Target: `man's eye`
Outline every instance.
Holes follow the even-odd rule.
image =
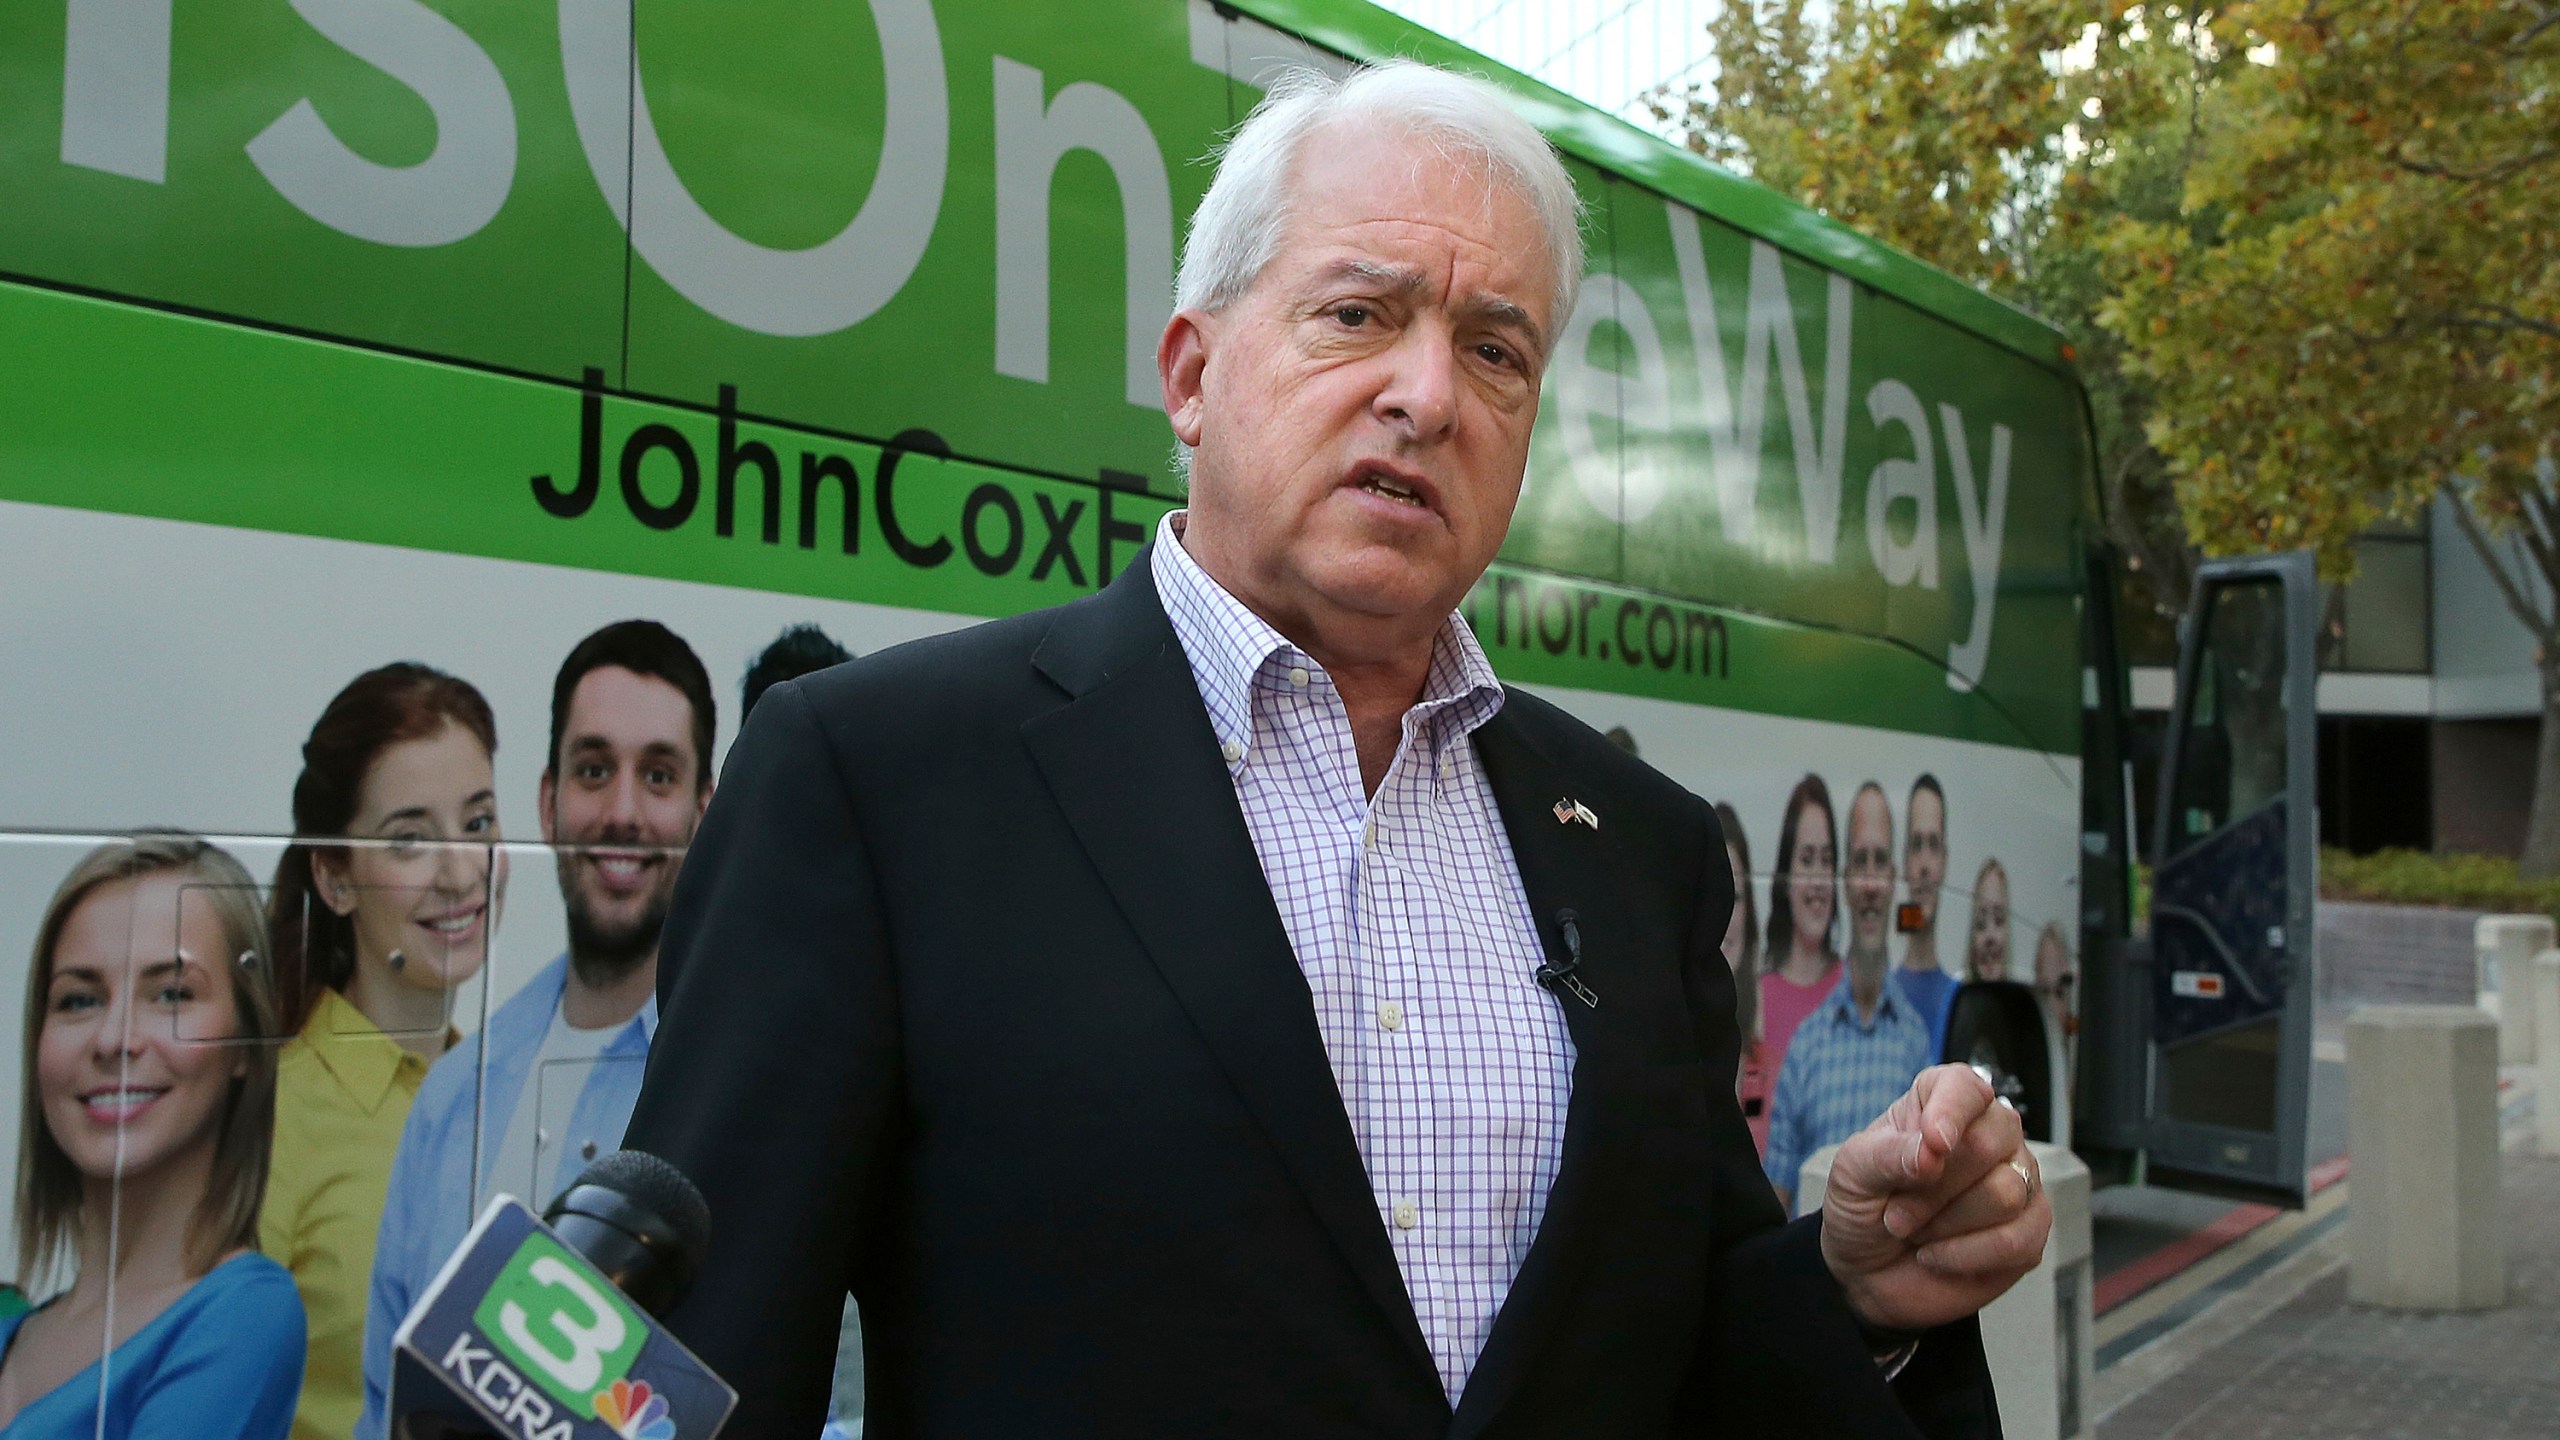
[[[1477,354],[1488,363],[1505,368],[1516,369],[1520,367],[1517,358],[1507,347],[1496,344],[1487,343],[1476,346]]]
[[[644,773],[644,779],[650,786],[662,788],[674,784],[675,778],[673,770],[662,768],[652,768]]]
[[[598,762],[585,762],[575,766],[573,772],[578,779],[590,783],[601,783],[610,776],[610,768]]]
[[[1332,313],[1333,317],[1347,328],[1362,328],[1371,317],[1372,313],[1367,307],[1353,305],[1337,306]]]

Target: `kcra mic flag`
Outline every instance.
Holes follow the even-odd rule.
[[[711,1440],[736,1404],[735,1392],[520,1203],[504,1195],[494,1198],[394,1336],[393,1435],[467,1435],[478,1428],[518,1440]]]

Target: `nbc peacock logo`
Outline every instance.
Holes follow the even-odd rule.
[[[610,1426],[622,1440],[674,1440],[678,1429],[670,1418],[667,1400],[654,1392],[646,1381],[617,1379],[609,1386],[595,1393],[592,1404],[596,1416]]]

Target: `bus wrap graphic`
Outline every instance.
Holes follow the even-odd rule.
[[[509,477],[516,506],[487,545],[556,519],[584,569],[645,573],[705,536],[732,541],[715,582],[805,594],[821,562],[862,555],[1021,582],[991,615],[1055,602],[1038,577],[1106,579],[1107,526],[1181,499],[1155,366],[1183,225],[1208,181],[1204,157],[1259,97],[1267,56],[1417,56],[1494,74],[1561,145],[1588,212],[1589,272],[1556,333],[1518,511],[1501,556],[1511,566],[1881,639],[1928,657],[1956,692],[1986,691],[2039,749],[2076,746],[2078,668],[2047,663],[2076,644],[2077,524],[2094,510],[2092,443],[2059,333],[1867,239],[1353,0],[1110,0],[1099,6],[1000,5],[979,0],[770,0],[751,9],[700,3],[383,4],[317,27],[290,5],[203,0],[173,32],[168,0],[138,0],[128,20],[63,23],[62,4],[0,7],[0,131],[27,141],[0,151],[0,277],[473,367],[460,401],[421,407],[271,362],[306,386],[287,398],[435,459],[419,421],[544,411],[569,442]],[[414,499],[337,456],[256,468],[223,492],[379,509]],[[1611,602],[1609,650],[1695,669],[1703,637]],[[378,72],[357,57],[401,51],[406,24],[432,24],[441,59]],[[934,529],[906,517],[942,481],[961,487]],[[127,16],[126,0],[76,0],[72,14]],[[297,426],[269,424],[272,443],[320,448]],[[31,337],[14,347],[42,371],[58,350]],[[220,396],[215,405],[264,423],[260,400]],[[0,498],[24,499],[14,465],[0,462]],[[134,407],[63,414],[176,413],[154,396]],[[599,443],[581,464],[581,404]],[[217,363],[224,384],[261,372]]]
[[[597,1402],[632,1403],[634,1414],[647,1408],[648,1388],[622,1385],[647,1336],[647,1327],[611,1286],[600,1283],[558,1242],[539,1230],[528,1233],[479,1303],[472,1321],[495,1349],[564,1410],[584,1417],[601,1418],[632,1440],[640,1440],[642,1430],[630,1427],[625,1415],[606,1416]],[[649,1432],[646,1440],[672,1440],[672,1425],[663,1432]]]

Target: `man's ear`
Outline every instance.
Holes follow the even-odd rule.
[[[556,844],[554,817],[556,793],[556,775],[547,767],[540,779],[538,791],[538,809],[539,827],[545,845]]]
[[[1203,433],[1205,376],[1210,317],[1201,311],[1185,310],[1172,316],[1159,342],[1158,359],[1165,409],[1175,433],[1184,445],[1197,448]]]

